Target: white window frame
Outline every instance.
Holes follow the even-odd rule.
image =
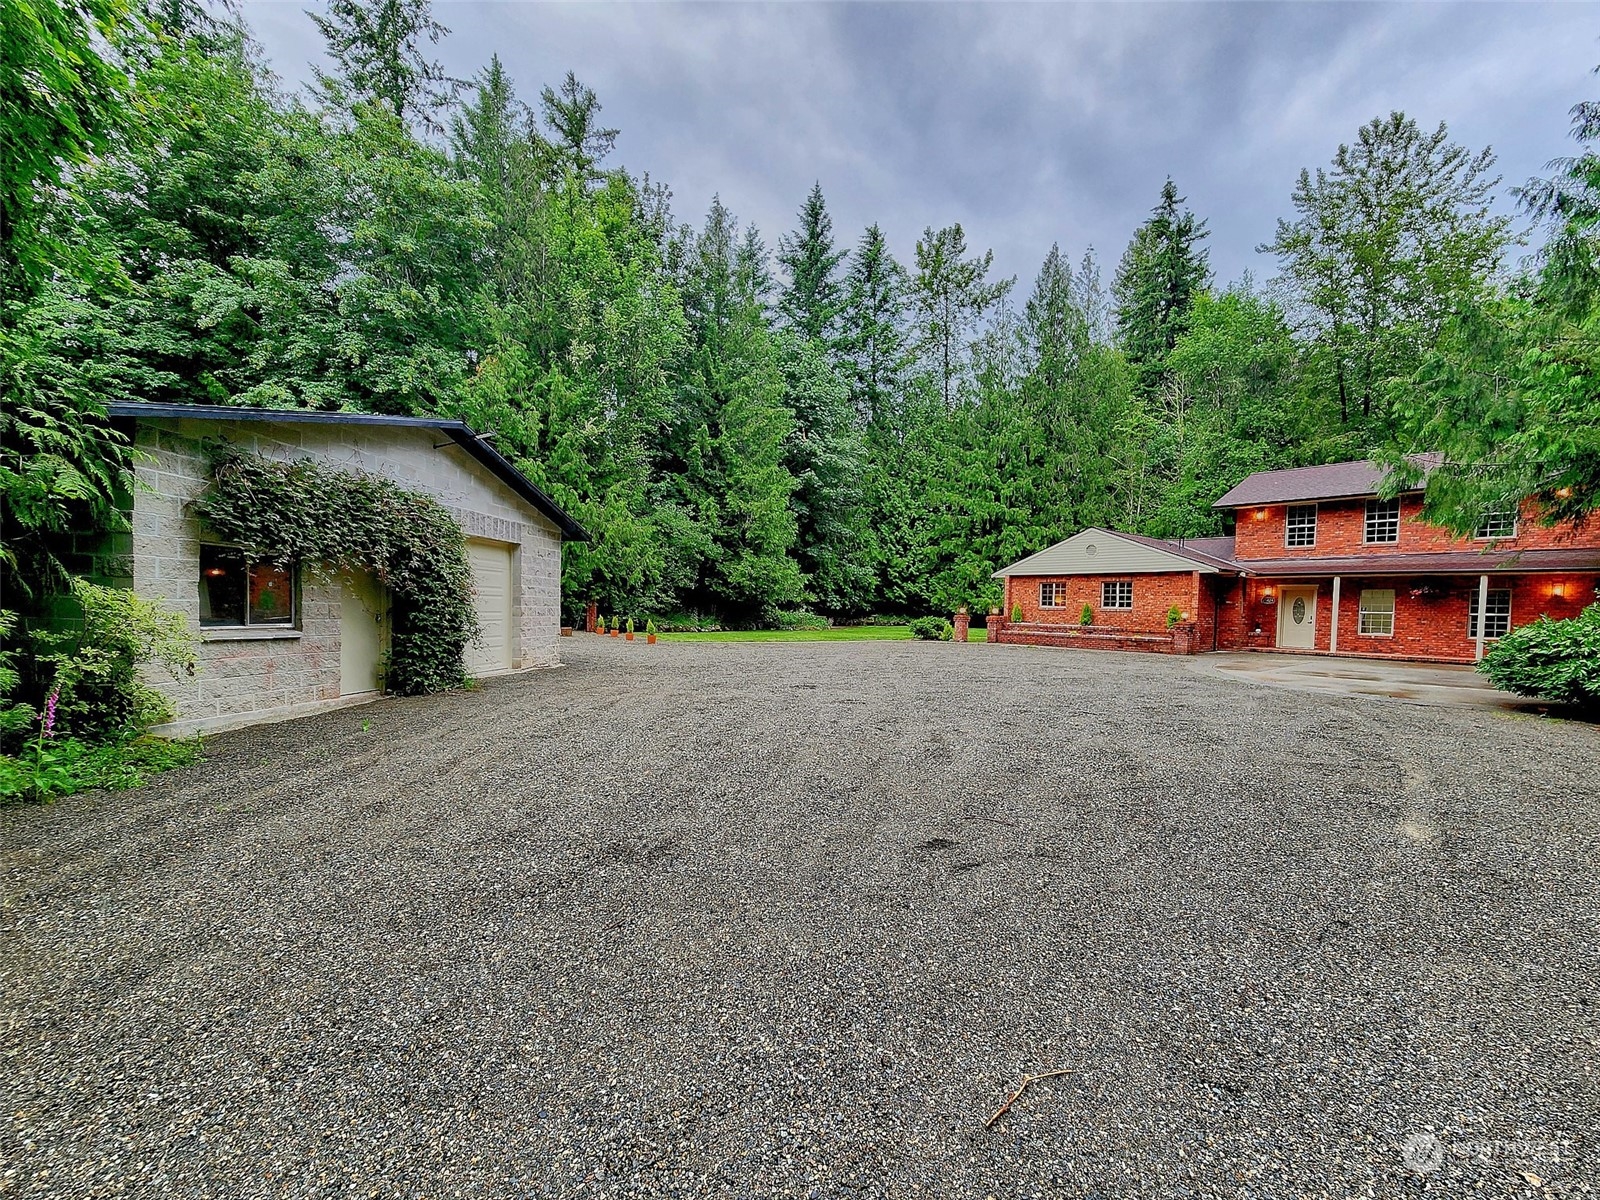
[[[1513,594],[1509,587],[1488,589],[1488,601],[1484,640],[1496,640],[1510,632]],[[1475,587],[1469,591],[1468,638],[1474,640],[1478,638],[1478,618],[1479,590]],[[1502,613],[1497,597],[1504,597]]]
[[[1315,503],[1287,505],[1285,515],[1285,548],[1315,548],[1318,519],[1318,505]],[[1310,515],[1308,540],[1295,540],[1296,533],[1304,535],[1306,531],[1303,518],[1308,509]],[[1297,529],[1294,518],[1298,512],[1302,518],[1301,527]]]
[[[1512,540],[1517,537],[1519,528],[1519,514],[1515,511],[1506,511],[1502,512],[1491,512],[1484,514],[1474,532],[1474,541],[1493,541]],[[1509,532],[1497,533],[1490,530],[1495,527],[1495,523],[1503,523],[1509,521]]]
[[[1130,611],[1133,607],[1133,585],[1131,580],[1106,580],[1101,583],[1101,609],[1111,611]],[[1120,602],[1125,598],[1126,602]]]
[[[1368,637],[1392,637],[1394,633],[1396,613],[1396,593],[1394,589],[1361,589],[1358,600],[1358,635]],[[1369,628],[1369,618],[1387,618],[1387,628]],[[1382,607],[1376,598],[1387,596],[1387,607]]]
[[[1401,505],[1399,497],[1388,500],[1373,498],[1366,501],[1364,516],[1363,544],[1375,545],[1382,544],[1398,544],[1401,513]],[[1392,529],[1393,537],[1373,537],[1375,528],[1386,531]],[[1392,505],[1392,517],[1388,511]]]
[[[1060,608],[1068,606],[1066,596],[1067,586],[1064,582],[1049,581],[1039,583],[1039,607],[1044,608]]]

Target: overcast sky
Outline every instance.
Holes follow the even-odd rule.
[[[614,164],[668,183],[678,217],[699,224],[714,193],[775,245],[813,181],[820,179],[841,241],[854,242],[864,225],[878,220],[904,262],[924,226],[961,222],[973,248],[993,247],[998,272],[1018,275],[1025,291],[1053,240],[1074,258],[1092,243],[1109,277],[1134,226],[1149,212],[1168,173],[1211,228],[1212,263],[1220,279],[1273,274],[1272,260],[1254,248],[1271,237],[1301,167],[1322,165],[1366,120],[1397,108],[1475,148],[1493,145],[1508,189],[1568,150],[1568,108],[1600,90],[1600,7],[1583,4],[782,4],[446,3],[435,11],[453,33],[436,50],[449,73],[468,78],[497,52],[528,101],[570,69],[599,94],[607,123],[622,130]],[[285,85],[303,84],[322,46],[300,2],[245,0],[243,12]]]

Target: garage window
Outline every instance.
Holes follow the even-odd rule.
[[[251,559],[241,549],[203,544],[200,549],[200,624],[204,627],[295,627],[298,619],[296,572],[294,566],[267,559]]]
[[[1040,584],[1040,598],[1039,603],[1042,608],[1051,608],[1064,606],[1067,602],[1066,595],[1066,585],[1061,582],[1046,582]]]
[[[1391,589],[1364,589],[1360,592],[1358,629],[1359,635],[1372,636],[1392,636],[1394,629],[1395,603],[1395,592]]]
[[[1107,581],[1102,584],[1102,609],[1130,610],[1133,606],[1132,581]]]

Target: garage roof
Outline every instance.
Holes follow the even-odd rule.
[[[1239,571],[1234,564],[1171,542],[1092,527],[996,572],[992,577],[1026,576],[1133,574],[1191,572],[1210,574]]]
[[[123,419],[170,419],[408,427],[442,432],[533,507],[555,523],[566,540],[589,541],[589,534],[491,445],[464,422],[432,417],[404,417],[362,413],[298,409],[269,409],[239,406],[168,403],[114,402],[107,406],[112,417]]]

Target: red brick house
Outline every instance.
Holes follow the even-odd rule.
[[[1542,615],[1571,618],[1594,600],[1600,581],[1600,524],[1541,526],[1531,505],[1516,513],[1490,514],[1470,539],[1422,522],[1420,488],[1385,501],[1376,494],[1385,472],[1365,461],[1252,474],[1215,503],[1235,516],[1234,536],[1165,540],[1091,528],[1001,570],[1005,600],[993,636],[998,641],[1186,653],[1246,649],[1469,662],[1481,657],[1488,642]],[[1092,623],[1081,623],[1088,604]]]

